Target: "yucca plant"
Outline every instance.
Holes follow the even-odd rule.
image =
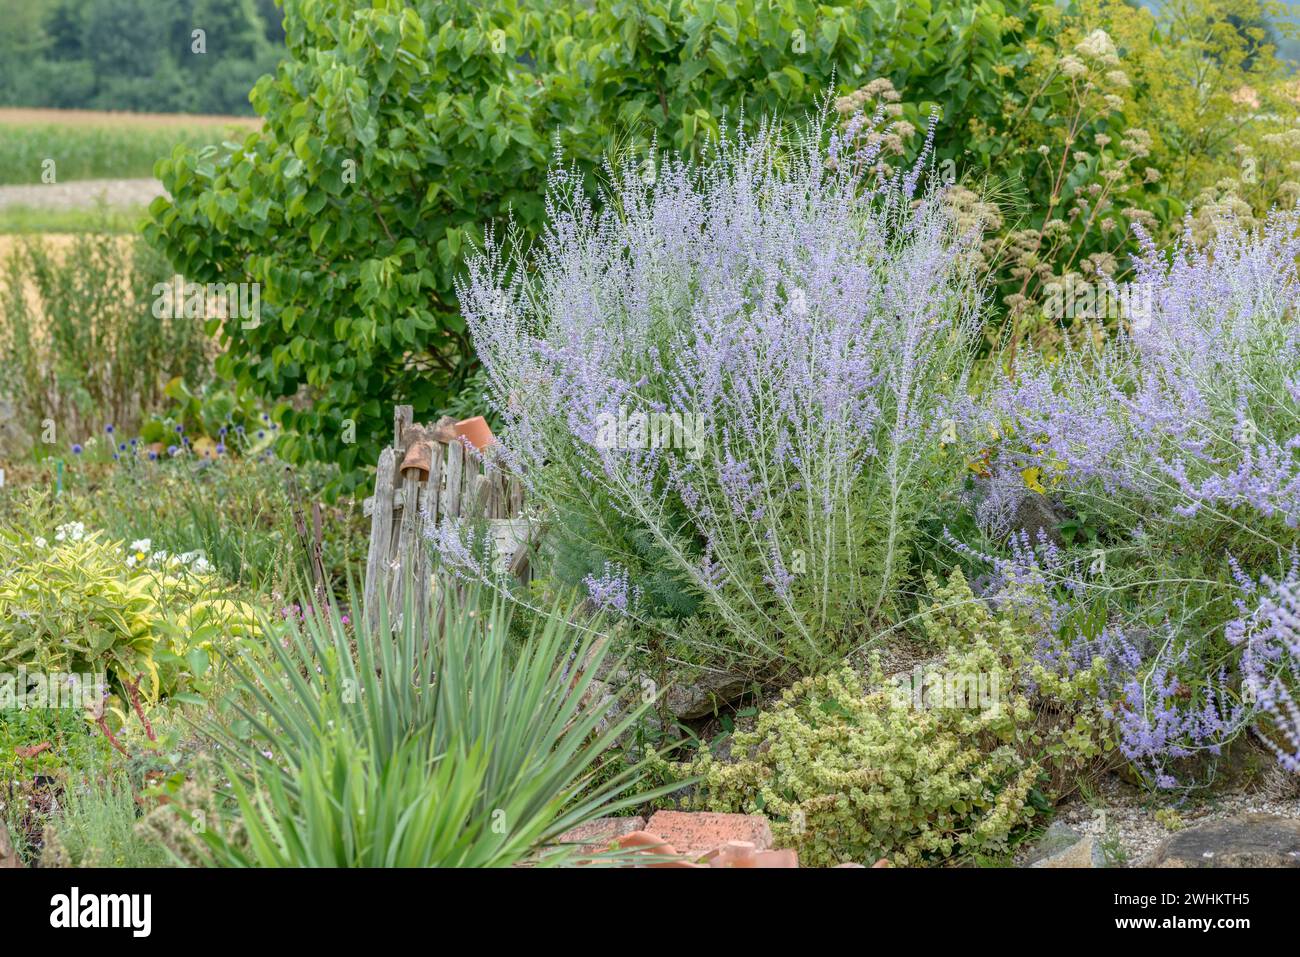
[[[508,866],[524,860],[550,865],[573,860],[571,848],[547,846],[568,828],[656,796],[628,794],[640,775],[636,768],[597,778],[598,758],[651,703],[645,702],[613,721],[606,721],[607,704],[589,705],[587,698],[606,650],[597,632],[571,624],[560,606],[534,618],[522,640],[511,630],[512,608],[501,597],[487,599],[471,586],[463,595],[444,587],[448,610],[432,634],[422,633],[407,613],[393,626],[385,608],[372,628],[363,608],[353,607],[356,632],[335,607],[298,625],[278,624],[270,653],[248,653],[231,664],[249,700],[238,708],[254,729],[254,742],[242,742],[216,727],[210,732],[235,759],[226,766],[243,827],[202,829],[200,837],[213,864],[231,866]]]

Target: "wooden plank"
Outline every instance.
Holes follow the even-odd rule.
[[[480,464],[473,452],[461,446],[464,464],[461,480],[461,494],[460,513],[463,517],[472,518],[477,516],[479,483],[481,478],[481,469]]]
[[[431,457],[431,468],[426,495],[426,509],[428,517],[435,527],[440,523],[440,510],[442,506],[442,486],[445,455],[445,447],[440,443],[434,442]]]
[[[402,494],[406,502],[398,529],[397,567],[393,571],[394,580],[391,592],[404,615],[408,610],[417,615],[417,627],[422,623],[422,607],[426,593],[422,576],[425,564],[420,561],[424,543],[418,515],[418,499],[423,483],[418,470],[408,470]]]
[[[406,449],[403,437],[406,430],[413,422],[413,405],[399,405],[394,407],[394,436],[393,443],[394,449],[400,452],[399,459],[405,454]]]
[[[453,442],[446,445],[447,457],[445,471],[445,498],[443,512],[447,518],[458,518],[461,514],[461,502],[462,474],[464,469],[465,449],[460,442]]]
[[[382,450],[377,468],[370,538],[363,598],[371,627],[378,623],[378,598],[381,593],[387,594],[385,586],[388,576],[387,566],[390,556],[390,541],[392,533],[393,497],[392,477],[395,466],[395,451],[390,447]]]
[[[470,493],[467,499],[467,514],[478,517],[479,516],[490,517],[489,511],[491,502],[491,479],[487,476],[480,474],[474,476],[470,485]]]

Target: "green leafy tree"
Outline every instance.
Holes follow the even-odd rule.
[[[802,0],[678,0],[555,5],[544,0],[426,0],[412,5],[394,0],[284,0],[287,59],[251,93],[266,127],[229,151],[178,151],[157,168],[173,199],[157,200],[146,234],[190,280],[260,282],[262,322],[223,325],[223,371],[269,400],[286,400],[288,434],[279,452],[294,460],[333,458],[355,482],[359,467],[373,462],[394,402],[411,403],[420,417],[442,410],[470,376],[475,362],[454,297],[453,279],[485,226],[512,218],[526,240],[538,226],[554,141],[593,178],[605,158],[645,157],[651,144],[691,151],[714,135],[725,117],[748,124],[770,115],[799,121],[833,89],[854,90],[870,76],[908,76],[909,100],[922,113],[936,106],[947,116],[998,107],[997,87],[1011,81],[1016,47],[1048,4],[964,0],[939,7],[910,0],[853,0],[820,4]]]

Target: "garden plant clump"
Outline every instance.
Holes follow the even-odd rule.
[[[517,255],[513,235],[490,236],[460,292],[503,429],[497,460],[525,475],[547,537],[549,585],[586,588],[590,604],[624,620],[622,639],[639,664],[675,685],[701,673],[741,673],[773,688],[806,674],[730,746],[735,764],[705,756],[678,766],[702,777],[693,799],[715,809],[764,811],[791,845],[823,864],[865,853],[912,861],[1005,854],[1036,811],[1117,761],[1151,788],[1188,793],[1213,780],[1228,755],[1260,736],[1285,769],[1296,764],[1294,589],[1300,438],[1297,428],[1297,213],[1279,212],[1257,225],[1226,218],[1208,243],[1188,235],[1164,250],[1146,236],[1132,272],[1140,289],[1110,336],[1046,353],[1021,348],[975,365],[968,335],[983,305],[965,254],[976,237],[918,167],[882,166],[881,111],[792,140],[742,134],[696,163],[664,157],[653,171],[612,169],[599,209],[580,197],[567,167],[552,175],[549,226],[530,260]],[[927,710],[918,715],[884,691],[878,674],[838,670],[846,652],[911,640],[981,674],[995,674],[1011,696],[1004,711]],[[978,577],[978,594],[952,581],[944,599],[972,616],[1013,615],[1019,640],[993,642],[996,655],[955,659],[919,595],[925,569],[957,563]],[[472,549],[474,529],[449,519],[430,531],[445,560],[467,577],[493,577]],[[962,754],[967,769],[942,789],[936,753]]]
[[[549,224],[535,262],[526,266],[491,236],[483,256],[472,261],[460,299],[489,379],[491,402],[505,426],[501,453],[553,515],[557,582],[587,585],[594,601],[642,623],[678,654],[770,676],[788,665],[813,669],[860,642],[898,608],[898,592],[915,574],[918,528],[924,509],[954,492],[959,472],[944,454],[944,421],[966,389],[976,294],[960,253],[963,243],[934,192],[917,192],[918,170],[881,179],[874,166],[881,149],[835,133],[829,157],[817,125],[801,140],[785,145],[774,127],[734,140],[697,166],[665,156],[648,184],[640,169],[609,170],[615,185],[597,213],[563,168],[552,176]]]
[[[1272,0],[1183,0],[1146,7],[1116,0],[823,0],[597,0],[561,7],[544,0],[0,1],[0,87],[35,106],[171,105],[258,113],[247,120],[0,114],[0,357],[0,867],[231,867],[984,866],[1047,860],[1066,819],[1088,830],[1068,863],[1159,862],[1178,849],[1115,838],[1113,801],[1163,835],[1224,807],[1270,810],[1300,835],[1300,86]],[[79,235],[30,238],[12,196],[77,194],[80,177],[149,176],[147,219],[60,209]],[[212,53],[175,59],[200,15]],[[167,55],[125,71],[123,49],[154,49],[165,34]]]

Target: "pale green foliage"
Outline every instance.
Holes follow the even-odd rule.
[[[256,730],[253,747],[216,728],[212,734],[243,766],[227,766],[241,821],[204,823],[199,861],[228,866],[510,866],[542,850],[564,831],[600,815],[614,813],[642,799],[623,796],[640,774],[635,768],[597,779],[598,758],[648,706],[644,704],[613,721],[590,693],[606,647],[595,643],[596,633],[569,625],[560,609],[537,619],[521,643],[512,636],[510,607],[500,601],[481,606],[475,593],[460,602],[446,582],[449,603],[442,625],[431,635],[415,627],[407,613],[391,635],[386,611],[372,631],[363,626],[354,635],[335,609],[328,617],[309,617],[301,629],[287,625],[267,657],[250,651],[237,669],[242,686],[254,703],[239,709]],[[545,864],[563,863],[570,855],[560,847],[533,860]],[[363,624],[368,615],[354,603],[352,614]]]
[[[178,689],[188,665],[181,656],[193,648],[257,633],[250,606],[229,597],[227,587],[213,575],[199,573],[175,557],[164,568],[132,562],[125,543],[77,527],[61,541],[28,537],[22,533],[0,530],[0,567],[14,570],[0,579],[0,668],[11,670],[23,665],[33,672],[104,673],[128,683],[140,682],[141,690],[152,698]]]
[[[850,669],[800,681],[785,691],[776,705],[760,714],[754,731],[735,735],[733,753],[747,756],[727,765],[706,754],[690,769],[702,777],[703,802],[713,810],[763,812],[771,819],[777,845],[796,848],[803,864],[829,865],[844,861],[871,863],[884,856],[899,864],[914,864],[958,855],[1003,853],[1015,831],[1030,823],[1035,811],[1031,802],[1051,795],[1051,774],[1067,766],[1085,765],[1100,753],[1099,723],[1090,703],[1098,672],[1086,670],[1066,679],[1029,664],[1035,632],[1028,614],[995,613],[974,597],[959,570],[943,588],[931,581],[933,601],[924,613],[925,633],[944,651],[944,660],[927,672],[966,679],[979,675],[993,694],[971,707],[953,707],[950,700],[923,698],[931,706],[917,707],[910,692],[885,681],[878,669],[867,681]]]

